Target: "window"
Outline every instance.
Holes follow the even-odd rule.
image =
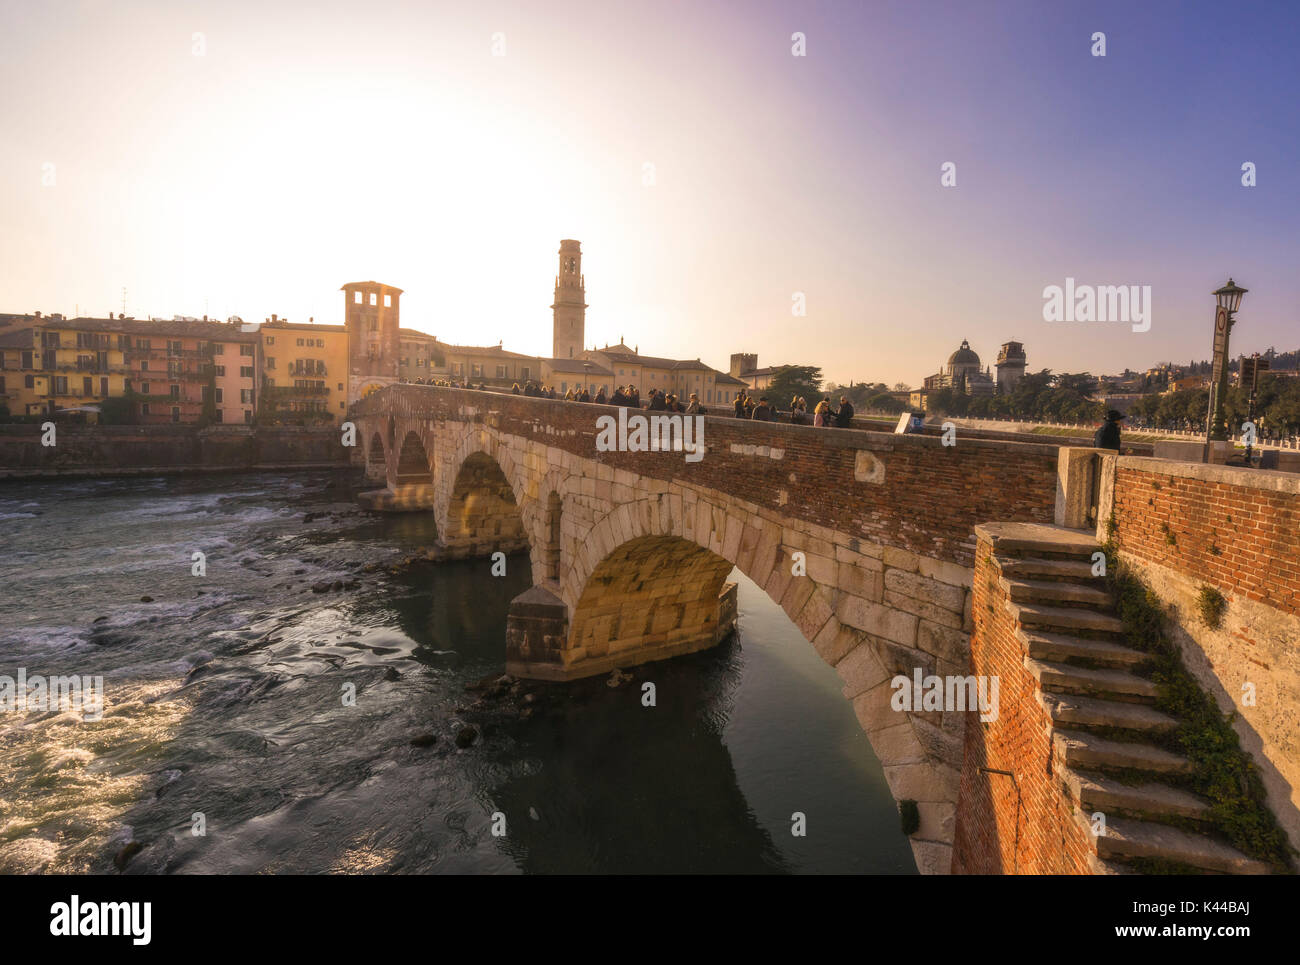
[[[149,371],[149,365],[148,360],[142,360],[140,368],[143,373]]]
[[[68,395],[68,381],[66,376],[57,376],[54,378],[55,392],[56,395]]]
[[[21,369],[33,369],[33,352],[29,350],[21,352]]]
[[[242,404],[251,404],[253,400],[253,390],[249,389],[240,389],[241,396],[240,400]]]
[[[182,351],[182,342],[178,340],[168,340],[167,345],[167,351],[169,355],[180,355]]]
[[[169,390],[170,398],[174,400],[179,400],[180,396],[180,385],[170,385]]]
[[[83,378],[83,395],[88,397],[93,395],[93,378],[87,376]]]
[[[265,339],[265,345],[272,345],[276,342],[274,336],[267,336]]]
[[[201,386],[201,391],[200,393],[202,402],[206,403],[208,399],[209,386],[205,384]]]
[[[28,389],[34,389],[34,376],[29,374],[24,377],[24,387]]]
[[[401,357],[399,361],[400,366],[405,367],[409,365],[409,361],[407,357]]]
[[[392,296],[389,294],[384,294],[384,307],[389,308],[392,304]]]
[[[175,423],[179,423],[180,419],[180,407],[171,407],[171,422]]]
[[[496,377],[503,380],[506,376],[506,365],[497,365],[496,370]]]
[[[217,377],[225,377],[225,365],[218,365],[214,367],[214,372]]]
[[[306,341],[302,338],[298,338],[296,341],[296,345],[299,347],[303,347]]]
[[[240,356],[251,357],[254,355],[254,346],[250,343],[245,343],[240,345]]]
[[[276,365],[276,361],[274,357],[269,357],[264,360],[264,367],[267,369],[275,369]]]
[[[127,351],[130,349],[131,341],[130,337],[126,335],[119,335],[117,341],[117,347],[119,351]]]
[[[150,383],[144,381],[141,385],[140,390],[141,394],[146,395],[150,394]]]
[[[215,403],[220,406],[224,401],[224,390],[219,387],[215,389]]]
[[[369,303],[372,307],[377,305],[377,295],[374,293],[370,293]]]
[[[252,414],[251,410],[246,409],[244,412],[244,422],[247,424],[251,424],[252,420]]]
[[[530,378],[530,369],[527,367],[522,367],[520,370],[520,377],[526,380]]]
[[[240,366],[240,377],[243,378],[252,379],[254,374],[253,366]]]
[[[215,412],[215,422],[223,422],[223,410],[218,408]]]
[[[149,403],[141,403],[141,415],[150,415],[150,407]]]
[[[212,355],[224,355],[224,345],[221,343],[214,343],[212,346]]]
[[[136,350],[149,350],[151,347],[151,343],[150,339],[138,338],[136,340]]]
[[[363,299],[362,294],[359,290],[354,293],[354,303],[359,305],[363,303]]]

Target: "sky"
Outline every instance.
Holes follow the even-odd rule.
[[[702,359],[724,370],[731,352],[756,352],[761,364],[818,364],[829,380],[920,384],[966,338],[987,364],[1009,338],[1024,342],[1030,370],[1109,372],[1210,357],[1215,289],[1231,276],[1248,289],[1233,334],[1233,353],[1300,348],[1300,119],[1300,4],[1163,2],[654,2],[352,2],[52,0],[0,8],[0,312],[118,313],[141,317],[182,315],[341,322],[343,283],[372,279],[403,288],[402,324],[451,341],[550,355],[552,294],[561,238],[583,242],[588,346],[624,340],[649,355]],[[1044,321],[1044,288],[1075,284],[1151,286],[1149,331],[1124,322]],[[1255,186],[1242,185],[1245,163],[1254,164]]]

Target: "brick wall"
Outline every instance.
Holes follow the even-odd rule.
[[[940,559],[971,565],[974,525],[989,520],[1052,522],[1055,504],[1057,447],[1049,445],[965,439],[958,429],[957,446],[945,447],[938,438],[740,421],[722,417],[706,417],[704,439],[708,451],[700,462],[688,463],[681,452],[597,452],[597,416],[618,413],[616,408],[438,387],[401,385],[371,396],[354,406],[354,416],[363,419],[367,436],[382,425],[391,410],[399,419],[480,420],[499,430],[652,478],[680,481],[708,487],[780,511],[784,515]],[[882,481],[862,481],[861,451],[870,452],[884,469]]]
[[[1165,462],[1151,459],[1120,458],[1116,464],[1113,503],[1120,553],[1194,576],[1196,580],[1295,616],[1300,615],[1300,478],[1284,473]]]
[[[987,537],[979,538],[972,593],[974,629],[971,636],[972,674],[999,678],[1000,711],[996,720],[982,723],[976,718],[969,721],[965,730],[963,762],[952,869],[955,874],[1090,874],[1086,833],[1075,821],[1058,779],[1053,776],[1049,717],[1037,698],[1037,683],[1024,665],[1024,654],[993,557],[993,544]]]

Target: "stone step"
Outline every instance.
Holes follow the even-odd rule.
[[[1091,559],[1092,554],[1101,549],[1093,537],[1072,531],[1061,531],[1042,526],[1028,525],[1025,529],[1039,531],[1042,535],[1030,533],[1011,535],[999,535],[995,545],[998,555],[1018,555],[1023,558],[1056,559]]]
[[[1131,786],[1101,774],[1080,772],[1067,768],[1063,773],[1063,780],[1083,809],[1090,814],[1099,811],[1107,815],[1108,824],[1113,813],[1119,811],[1152,817],[1203,819],[1207,818],[1210,805],[1200,797],[1164,784],[1152,782]]]
[[[1179,726],[1178,720],[1145,704],[1122,701],[1106,700],[1072,694],[1041,693],[1040,697],[1055,725],[1068,727],[1112,727],[1158,734],[1171,732]]]
[[[1069,664],[1050,663],[1026,656],[1025,665],[1038,681],[1041,689],[1046,692],[1077,695],[1102,695],[1144,703],[1153,703],[1157,695],[1156,685],[1150,681],[1123,670],[1111,668],[1092,669]]]
[[[1012,601],[1022,603],[1070,604],[1108,610],[1112,604],[1109,594],[1102,588],[1074,582],[1024,579],[1018,578],[1011,579],[1004,577],[1001,583]]]
[[[1077,559],[1049,559],[1032,557],[1024,558],[997,556],[995,561],[1004,576],[1020,578],[1031,578],[1043,580],[1068,580],[1078,582],[1087,582],[1091,581],[1101,584],[1105,578],[1092,575],[1092,561]]]
[[[1224,874],[1272,874],[1272,869],[1267,863],[1250,858],[1234,848],[1207,836],[1186,831],[1163,824],[1128,818],[1107,819],[1105,835],[1091,838],[1100,857],[1124,860],[1139,858],[1158,858]]]
[[[1115,636],[1123,633],[1123,622],[1114,614],[1073,607],[1054,607],[1041,604],[1019,603],[1012,602],[1010,606],[1019,623],[1025,626],[1047,629],[1076,630],[1103,633]]]
[[[1091,639],[1020,628],[1016,634],[1029,655],[1036,659],[1062,663],[1072,660],[1089,660],[1108,667],[1131,667],[1149,659],[1149,655],[1143,652],[1109,640]]]
[[[1148,744],[1114,741],[1081,731],[1056,730],[1053,735],[1054,750],[1068,768],[1077,769],[1105,768],[1134,770],[1158,774],[1182,775],[1190,773],[1193,768],[1191,762],[1184,757]]]

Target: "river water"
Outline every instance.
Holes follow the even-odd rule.
[[[712,651],[632,669],[633,681],[612,688],[605,677],[488,697],[465,687],[503,670],[507,602],[530,584],[525,557],[510,557],[506,575],[492,578],[488,560],[433,565],[410,559],[436,537],[428,514],[378,515],[357,510],[349,474],[320,472],[0,484],[0,675],[103,677],[104,711],[20,709],[0,713],[0,872],[111,872],[129,841],[143,845],[123,866],[134,873],[394,872],[477,873],[916,873],[883,773],[840,690],[840,682],[776,605],[740,574],[738,633]],[[640,684],[656,684],[657,707],[642,707]],[[468,726],[478,734],[473,745],[458,748],[455,736]],[[805,835],[792,834],[793,813],[805,814]],[[205,553],[206,574],[194,575],[194,553]],[[355,586],[316,594],[321,581]]]

